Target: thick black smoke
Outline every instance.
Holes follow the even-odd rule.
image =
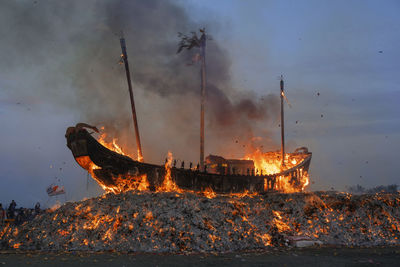
[[[134,1],[130,0],[110,1],[8,1],[2,2],[0,14],[2,40],[0,69],[4,75],[20,75],[29,82],[30,91],[21,91],[12,93],[32,95],[77,115],[79,120],[92,124],[105,126],[111,136],[118,137],[125,147],[133,147],[131,116],[124,67],[118,64],[120,52],[119,37],[122,30],[126,39],[142,138],[144,142],[144,154],[153,159],[166,147],[156,143],[162,140],[173,150],[180,146],[186,148],[177,152],[183,157],[187,151],[186,144],[192,145],[191,150],[197,151],[198,131],[200,80],[199,66],[187,66],[196,50],[177,54],[178,32],[188,33],[204,26],[214,38],[207,44],[207,101],[206,105],[207,125],[206,137],[213,139],[210,144],[224,144],[223,148],[229,148],[226,140],[251,139],[256,133],[254,128],[259,121],[266,121],[277,116],[277,97],[267,96],[262,99],[253,94],[238,97],[238,90],[232,89],[230,67],[229,44],[218,43],[217,21],[207,21],[205,25],[196,24],[176,1],[159,0]],[[224,149],[208,147],[210,153],[223,152]]]

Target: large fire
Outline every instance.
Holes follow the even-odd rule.
[[[306,155],[301,153],[297,153],[285,154],[284,166],[282,163],[281,154],[279,151],[275,152],[269,152],[263,153],[260,149],[256,149],[253,153],[246,155],[245,159],[253,161],[256,169],[256,173],[270,175],[278,174],[282,172],[290,169],[302,163],[306,157]],[[287,193],[292,193],[302,191],[309,185],[309,174],[300,167],[298,175],[301,179],[301,186],[295,186],[291,181],[291,175],[279,175],[277,181],[275,185],[275,189]],[[265,181],[265,187],[267,190],[267,181]]]
[[[302,153],[291,153],[285,155],[284,166],[282,163],[280,152],[270,152],[264,153],[259,149],[255,149],[254,152],[246,155],[245,159],[254,161],[254,175],[272,175],[279,174],[296,166],[302,163],[307,155]],[[141,191],[148,191],[150,187],[146,174],[141,175],[137,174],[132,175],[128,174],[114,177],[114,185],[106,184],[96,177],[95,170],[101,168],[93,163],[88,156],[76,157],[77,162],[84,168],[88,170],[91,175],[101,186],[106,192],[119,193],[132,190]],[[293,184],[291,175],[276,175],[276,182],[273,187],[274,190],[286,193],[301,192],[309,185],[309,174],[302,168],[298,168],[297,175],[300,179],[300,184]],[[182,193],[190,190],[184,190],[178,187],[171,177],[171,171],[173,158],[171,152],[168,152],[167,160],[165,164],[165,176],[162,184],[154,189],[158,192],[173,192]],[[133,156],[126,153],[118,143],[118,138],[112,138],[111,142],[105,141],[109,139],[104,131],[104,127],[101,127],[102,133],[98,136],[97,141],[110,150],[122,155],[134,158]],[[211,187],[205,189],[199,193],[209,198],[216,198],[216,194]],[[239,197],[256,195],[257,194],[248,192],[232,194]],[[270,190],[267,179],[265,179],[264,186],[265,191]],[[138,161],[143,160],[138,158]]]

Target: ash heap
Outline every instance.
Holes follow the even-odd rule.
[[[326,192],[285,194],[273,193],[262,195],[237,194],[221,195],[198,194],[191,192],[148,192],[130,191],[119,194],[108,194],[95,198],[75,203],[67,203],[55,211],[49,211],[18,227],[10,225],[2,228],[0,233],[1,249],[15,248],[24,250],[91,251],[169,252],[174,253],[201,252],[224,252],[244,250],[265,249],[271,247],[296,245],[308,242],[338,245],[359,246],[400,245],[400,194],[351,195],[346,193]]]

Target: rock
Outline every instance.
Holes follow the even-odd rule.
[[[323,242],[319,241],[309,240],[301,240],[299,241],[295,241],[294,243],[295,247],[301,248],[306,247],[317,245],[323,245]]]

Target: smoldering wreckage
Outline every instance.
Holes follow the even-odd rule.
[[[122,59],[126,67],[138,152],[137,159],[124,153],[115,141],[107,143],[104,132],[93,138],[99,131],[96,127],[81,123],[66,130],[67,145],[79,165],[88,171],[106,192],[102,196],[74,203],[68,202],[57,209],[48,211],[19,226],[5,224],[0,231],[0,249],[10,249],[55,251],[100,251],[185,253],[198,252],[225,252],[264,249],[276,247],[319,245],[369,246],[400,245],[400,192],[388,194],[383,193],[356,195],[334,192],[320,192],[308,193],[304,191],[309,182],[308,171],[312,155],[305,146],[292,153],[285,153],[283,107],[285,97],[282,78],[280,83],[281,113],[281,151],[263,153],[258,150],[242,159],[228,159],[210,154],[204,161],[204,100],[201,101],[200,162],[196,167],[182,162],[179,168],[170,153],[165,164],[160,166],[143,162],[141,147],[125,45],[125,40],[121,37]],[[200,38],[183,36],[180,50],[198,47],[201,51],[200,55],[204,59],[206,38],[204,28]],[[202,98],[205,90],[205,67],[203,59],[202,70]]]
[[[67,203],[58,209],[41,215],[19,227],[8,226],[2,229],[0,235],[2,249],[87,251],[170,252],[175,253],[198,252],[225,252],[243,250],[267,249],[271,247],[292,246],[302,246],[308,244],[327,244],[353,246],[399,245],[400,230],[400,195],[395,194],[353,195],[345,193],[328,192],[283,194],[275,193],[262,195],[240,194],[205,196],[191,192],[148,192],[130,191],[125,193],[115,194],[111,193],[95,198],[75,203]]]

